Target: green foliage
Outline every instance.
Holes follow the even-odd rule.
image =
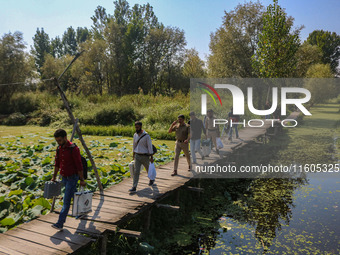
[[[330,99],[335,97],[338,95],[339,89],[336,85],[335,80],[326,78],[333,78],[334,76],[332,72],[329,64],[317,64],[310,66],[305,76],[312,79],[306,79],[304,86],[306,88],[311,92],[312,96],[310,101],[311,105],[316,104],[323,103]],[[323,79],[315,79],[317,78],[325,78]]]
[[[188,49],[190,50],[186,50],[185,56],[185,60],[183,68],[183,75],[188,78],[201,78],[206,76],[206,71],[204,68],[204,63],[205,62],[200,59],[199,54],[196,49]]]
[[[340,36],[333,32],[321,30],[315,30],[311,33],[310,33],[307,39],[307,42],[312,45],[316,45],[322,52],[322,62],[325,64],[330,64],[332,72],[334,72],[335,73],[339,63],[340,57]]]
[[[299,48],[296,54],[297,62],[296,72],[295,76],[301,78],[306,77],[306,74],[309,69],[313,65],[321,63],[322,53],[320,49],[315,45],[312,45],[306,42],[304,42]]]
[[[333,78],[334,76],[332,73],[331,69],[329,64],[314,64],[309,67],[306,73],[306,77],[309,78]]]
[[[132,126],[82,126],[81,130],[83,134],[91,135],[108,136],[128,136],[132,137],[135,132],[135,128],[131,125]],[[174,133],[169,134],[166,130],[147,131],[153,139],[174,140],[175,140],[175,136]]]
[[[263,18],[263,29],[259,37],[258,48],[255,55],[253,57],[253,67],[257,75],[264,78],[277,78],[292,77],[295,71],[297,62],[296,55],[300,43],[299,34],[302,27],[292,32],[293,23],[293,19],[287,16],[283,8],[278,4],[278,0],[274,0],[273,3],[268,6]]]
[[[35,57],[37,67],[43,78],[57,77],[71,60],[70,57],[80,50],[86,50],[80,58],[64,76],[60,82],[64,90],[80,93],[87,95],[97,93],[101,95],[105,92],[111,94],[121,95],[137,93],[141,90],[147,93],[162,94],[171,93],[172,90],[181,90],[187,92],[189,88],[189,83],[182,73],[184,48],[186,43],[183,31],[176,27],[165,26],[159,22],[150,4],[129,6],[128,1],[114,1],[114,15],[107,14],[103,7],[98,6],[92,19],[93,25],[92,29],[78,27],[76,31],[71,27],[67,28],[62,37],[56,37],[50,41],[48,35],[43,31],[38,29],[34,39],[35,44],[32,53]],[[52,83],[52,88],[47,81],[41,88],[46,89],[52,93],[56,93]]]
[[[72,27],[67,28],[67,29],[64,33],[62,38],[62,42],[64,49],[64,54],[73,55],[75,55],[77,51],[77,45],[76,32]]]
[[[177,93],[172,96],[168,96],[156,95],[158,96],[140,94],[136,95],[126,95],[120,98],[113,95],[93,95],[89,96],[77,95],[70,93],[66,93],[72,110],[75,116],[79,118],[81,125],[85,125],[84,130],[87,134],[100,135],[120,135],[129,136],[134,133],[134,122],[138,120],[142,121],[144,126],[147,131],[152,131],[155,138],[162,139],[173,139],[173,134],[168,134],[167,131],[170,124],[175,120],[179,114],[184,114],[189,120],[189,96],[182,93]],[[34,125],[58,127],[63,126],[68,127],[71,125],[69,117],[58,97],[51,95],[46,92],[30,92],[28,93],[18,93],[14,94],[8,105],[8,109],[16,109],[22,104],[16,100],[19,99],[23,102],[28,102],[26,106],[22,106],[23,110],[27,113],[28,125]],[[10,118],[6,118],[2,123],[14,123]],[[16,123],[26,124],[21,119]],[[35,110],[32,112],[27,112],[31,109]],[[109,127],[103,127],[104,125]]]
[[[23,113],[17,112],[12,114],[6,119],[6,120],[4,124],[9,125],[16,126],[25,125],[26,123],[26,119],[25,115],[21,114]]]
[[[0,149],[2,154],[7,156],[0,156],[0,231],[3,232],[33,218],[37,217],[38,215],[47,213],[51,206],[52,200],[43,198],[43,191],[45,182],[51,180],[53,173],[54,158],[56,151],[56,144],[53,134],[55,129],[27,126],[23,129],[17,127],[3,126],[0,142]],[[108,187],[119,182],[124,178],[129,176],[128,165],[132,158],[132,134],[135,132],[133,126],[128,126],[128,137],[117,136],[99,137],[84,136],[91,153],[95,160],[100,178],[104,187]],[[172,149],[175,142],[155,140],[153,136],[153,143],[159,149],[155,157],[155,164],[158,165],[166,163],[172,160],[174,156]],[[88,171],[87,188],[94,191],[98,188],[95,175],[89,160],[88,162]],[[62,201],[57,197],[56,208],[60,207]],[[81,147],[80,141],[75,137],[75,143]],[[82,155],[87,156],[81,148]]]
[[[22,82],[28,81],[30,77],[34,77],[33,72],[33,63],[31,58],[25,51],[26,46],[23,40],[23,34],[20,32],[11,33],[5,34],[0,38],[0,84],[4,84]],[[8,85],[4,86],[0,86],[0,113],[7,113],[6,110],[8,102],[13,93],[20,90],[24,90],[22,85]]]
[[[264,8],[262,4],[258,2],[248,2],[243,4],[238,4],[236,8],[228,12],[225,11],[225,15],[223,18],[223,24],[215,33],[211,34],[211,40],[209,46],[212,53],[209,57],[208,61],[209,71],[209,76],[212,77],[226,78],[235,77],[253,77],[251,57],[254,55],[257,48],[259,34],[262,30],[263,23],[262,19]]]
[[[52,52],[51,51],[50,43],[49,39],[49,35],[45,32],[43,28],[39,29],[38,27],[35,36],[34,34],[33,41],[33,45],[32,54],[34,57],[37,69],[41,74],[41,69],[43,66],[45,62],[45,56]]]
[[[63,56],[64,55],[63,46],[62,42],[59,36],[56,36],[55,38],[51,40],[51,55],[55,58],[59,58]]]
[[[79,115],[79,119],[81,123],[89,125],[115,125],[119,124],[124,125],[132,125],[137,118],[138,118],[136,113],[134,109],[131,105],[110,103],[105,105],[105,106],[100,108],[98,107],[93,110],[85,111],[81,111]]]
[[[39,100],[35,93],[32,91],[29,91],[25,92],[21,92],[13,94],[8,105],[9,107],[8,112],[20,112],[24,114],[32,112],[38,109],[39,107]]]

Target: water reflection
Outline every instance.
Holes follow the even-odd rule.
[[[276,236],[278,231],[282,230],[282,224],[288,225],[292,216],[292,208],[296,206],[293,204],[294,196],[294,191],[307,183],[307,179],[256,179],[251,182],[247,191],[244,195],[242,199],[237,200],[235,203],[242,212],[242,218],[234,217],[234,219],[242,221],[245,219],[247,223],[255,228],[255,236],[263,247],[264,251],[268,250]]]

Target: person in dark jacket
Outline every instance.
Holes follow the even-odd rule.
[[[195,115],[195,112],[190,112],[190,120],[188,123],[190,126],[190,147],[192,159],[194,164],[197,164],[196,159],[196,150],[200,155],[203,161],[204,160],[204,156],[202,152],[200,147],[201,141],[201,135],[203,131],[204,135],[206,131],[203,124],[202,120],[198,119]]]
[[[230,125],[229,134],[228,140],[232,141],[232,137],[233,129],[235,130],[236,138],[237,139],[239,138],[238,131],[238,127],[237,129],[238,124],[233,124],[239,122],[240,120],[240,116],[234,114],[233,111],[233,106],[228,114],[228,117]]]
[[[63,206],[59,216],[58,222],[52,225],[53,228],[60,230],[62,230],[68,214],[70,206],[71,199],[76,191],[76,186],[79,178],[81,187],[86,185],[83,175],[83,169],[80,152],[79,148],[72,143],[67,139],[67,135],[66,131],[62,129],[55,130],[54,136],[59,146],[58,146],[55,158],[55,168],[53,177],[51,181],[56,181],[57,175],[60,169],[60,174],[62,177],[62,182],[65,187],[65,192],[63,200]]]
[[[218,125],[214,125],[214,121],[216,118],[214,117],[214,113],[212,109],[209,109],[207,112],[207,118],[205,118],[205,125],[204,125],[206,132],[206,138],[210,139],[212,143],[213,144],[214,144],[216,151],[216,152],[219,156],[219,150],[217,146],[217,138],[221,137],[220,136],[220,131]]]

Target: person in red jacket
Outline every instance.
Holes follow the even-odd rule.
[[[65,192],[63,200],[63,206],[59,216],[58,222],[52,225],[52,227],[62,231],[70,207],[71,199],[76,191],[76,186],[79,178],[81,187],[86,185],[83,175],[83,169],[82,165],[80,152],[79,148],[72,143],[67,139],[67,135],[66,131],[62,129],[55,130],[54,136],[59,146],[58,146],[55,158],[55,168],[53,177],[51,181],[56,181],[56,177],[60,169],[60,174],[62,177],[62,182],[65,187]]]

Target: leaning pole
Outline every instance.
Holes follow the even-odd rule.
[[[83,51],[79,53],[78,53],[58,78],[53,78],[53,80],[59,92],[72,123],[73,124],[84,149],[90,161],[94,171],[99,189],[101,193],[103,192],[103,188],[101,182],[95,163],[91,154],[84,140],[80,129],[72,112],[70,108],[70,106],[65,94],[61,88],[59,82],[59,81],[64,74],[78,57],[83,53]]]

